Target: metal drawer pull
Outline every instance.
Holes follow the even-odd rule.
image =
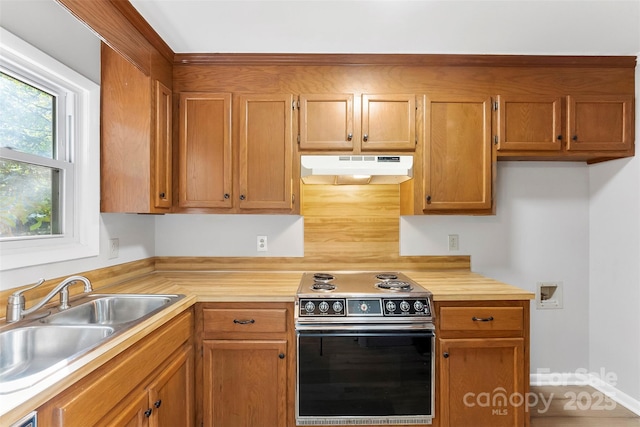
[[[475,316],[473,318],[472,316],[472,321],[489,322],[494,320],[493,316],[491,316],[487,318],[479,318]]]
[[[240,324],[243,325],[247,324],[251,324],[255,323],[255,321],[254,319],[250,319],[242,320],[235,319],[232,321],[236,324]]]

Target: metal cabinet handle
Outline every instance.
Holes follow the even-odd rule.
[[[284,353],[280,353],[278,357],[281,359],[284,359],[285,358],[285,354]]]
[[[449,356],[450,356],[448,352],[444,352],[443,355],[444,358],[449,358]]]
[[[350,141],[352,141],[353,135],[354,134],[350,133],[347,135],[347,140]]]
[[[363,141],[366,141],[364,142],[368,141],[368,134],[364,134],[363,137]]]
[[[431,203],[432,198],[429,194],[427,197],[426,195],[426,201],[427,203]]]
[[[159,195],[159,197],[163,199],[166,198],[166,194],[165,192],[161,192]]]
[[[224,197],[225,201],[226,200],[230,198],[230,194],[226,193],[225,193],[223,197]]]
[[[485,318],[479,318],[475,316],[473,318],[472,316],[472,321],[487,322],[493,321],[494,320],[493,316],[492,316]]]
[[[576,135],[575,134],[572,138],[573,141],[577,141],[578,140],[578,136]]]
[[[244,325],[247,324],[251,324],[255,323],[255,320],[253,319],[247,319],[243,320],[235,319],[234,318],[233,323],[238,324]]]
[[[150,408],[148,409],[144,412],[145,417],[149,418],[150,417],[152,413],[152,409]]]
[[[158,400],[154,403],[154,405],[157,409],[158,408],[161,406],[162,402],[162,400],[160,399]]]
[[[239,196],[240,200],[245,200],[246,196],[245,198],[245,195],[241,195]]]
[[[562,141],[563,138],[562,135],[558,135],[557,138],[557,140]]]

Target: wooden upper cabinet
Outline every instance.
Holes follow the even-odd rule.
[[[171,64],[160,61],[153,64],[151,76],[147,75],[129,61],[102,43],[101,56],[101,212],[156,213],[169,212],[172,204],[171,192],[172,182],[171,151],[171,95],[170,82],[163,83],[154,76],[170,74]]]
[[[173,155],[172,150],[172,91],[159,81],[155,81],[155,157],[154,161],[155,165],[155,179],[152,186],[154,189],[153,193],[155,197],[155,207],[169,209],[172,205],[172,159]]]
[[[567,130],[568,136],[567,151],[594,151],[627,150],[632,149],[634,139],[633,96],[617,96],[613,95],[607,96],[575,96],[567,97]]]
[[[498,109],[498,131],[497,150],[530,151],[543,150],[558,151],[562,149],[562,102],[561,97],[549,96],[519,96],[501,95],[497,97]]]
[[[408,95],[390,94],[386,95],[370,94],[364,94],[362,98],[362,151],[393,150],[414,150],[416,145],[415,128],[416,103],[414,94]]]
[[[423,212],[466,211],[476,213],[492,213],[492,177],[493,161],[491,135],[491,101],[489,97],[475,96],[449,96],[445,97],[427,97],[425,122],[426,134],[424,150],[423,181]]]
[[[290,211],[293,207],[292,193],[293,135],[293,94],[244,94],[239,96],[239,166],[238,170],[239,178],[238,207],[242,210],[251,210],[260,209],[272,211]]]
[[[564,97],[552,95],[499,95],[498,100],[498,127],[496,136],[498,156],[502,158],[565,160],[581,160],[592,161],[609,158],[630,156],[634,154],[634,136],[633,95],[571,95]]]
[[[383,95],[375,94],[363,94],[359,99],[362,110],[354,111],[354,94],[301,94],[300,99],[300,150],[329,150],[351,152],[398,151],[414,151],[416,146],[416,95],[390,94]]]
[[[179,180],[179,208],[232,208],[232,144],[231,121],[231,93],[180,93]]]
[[[299,99],[300,103],[300,150],[353,150],[354,146],[354,94],[301,94]],[[359,139],[359,128],[358,135],[355,135],[355,140]]]

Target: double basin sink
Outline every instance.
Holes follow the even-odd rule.
[[[0,331],[0,395],[15,392],[32,386],[122,332],[134,326],[183,299],[185,295],[111,294],[90,294],[73,303],[72,307],[62,311],[47,309],[33,315],[34,320],[22,320]]]

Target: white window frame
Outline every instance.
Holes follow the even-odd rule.
[[[64,174],[64,204],[62,221],[63,235],[27,236],[23,238],[13,238],[0,241],[0,271],[85,258],[99,255],[99,235],[100,219],[99,214],[100,192],[99,154],[100,124],[100,86],[2,28],[0,28],[0,65],[9,70],[13,70],[27,76],[33,76],[34,81],[48,82],[52,87],[63,88],[67,91],[67,99],[63,101],[67,110],[73,104],[73,111],[67,111],[65,115],[66,127],[73,130],[66,137],[68,151],[64,156],[70,163]],[[20,157],[19,153],[10,153],[11,158]]]

